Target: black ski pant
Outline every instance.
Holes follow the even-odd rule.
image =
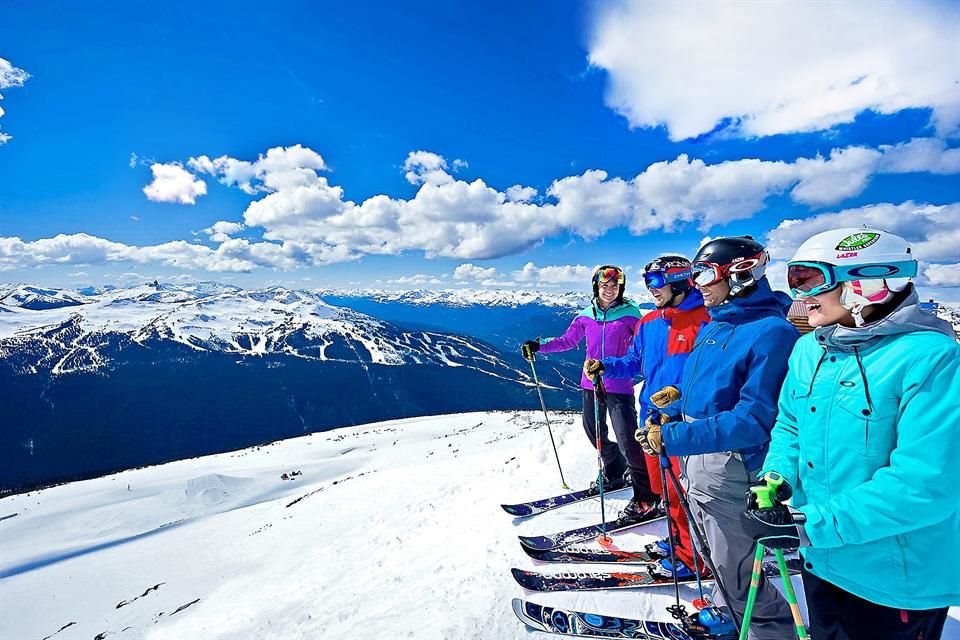
[[[652,491],[642,448],[636,441],[634,435],[638,426],[635,397],[631,394],[615,394],[607,393],[599,408],[601,455],[607,480],[612,481],[621,476],[629,469],[635,499],[644,502],[659,502],[659,495]],[[595,449],[596,439],[594,396],[594,390],[583,390],[583,423],[586,434]],[[616,436],[616,442],[610,441],[607,423],[608,414]]]
[[[810,622],[809,630],[811,638],[818,640],[939,640],[948,614],[948,607],[926,610],[908,610],[887,607],[870,602],[846,591],[812,574],[805,567],[801,569]]]

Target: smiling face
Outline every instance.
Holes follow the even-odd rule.
[[[605,308],[609,307],[617,299],[619,292],[619,285],[616,279],[609,279],[600,281],[598,288],[598,295],[599,301],[602,307]]]
[[[705,307],[711,307],[716,306],[725,301],[730,292],[730,288],[725,278],[711,285],[703,285],[697,284],[696,287],[702,292]]]
[[[855,326],[852,314],[846,308],[841,305],[840,300],[842,290],[839,286],[831,290],[811,297],[803,297],[802,301],[806,307],[809,324],[814,327],[827,326],[835,324],[841,324],[845,326]]]

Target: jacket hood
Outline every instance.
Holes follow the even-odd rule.
[[[763,317],[774,317],[785,318],[792,302],[789,296],[782,292],[772,290],[767,277],[762,277],[747,295],[735,297],[724,303],[715,307],[709,307],[708,312],[713,320],[733,324],[742,324],[753,321]]]
[[[911,291],[903,301],[888,315],[873,323],[868,323],[861,327],[848,327],[837,324],[824,327],[818,327],[814,330],[818,340],[829,348],[844,351],[851,351],[855,348],[862,349],[871,343],[884,337],[918,331],[933,331],[941,333],[953,339],[958,338],[950,323],[928,312],[921,310],[919,306],[919,296],[912,286]]]

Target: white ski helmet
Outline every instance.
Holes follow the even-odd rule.
[[[851,312],[858,326],[864,324],[860,312],[866,306],[880,304],[890,301],[896,292],[902,291],[916,275],[918,267],[908,242],[900,236],[875,228],[844,228],[823,232],[813,236],[802,244],[788,264],[788,283],[794,297],[815,295],[842,286],[840,303]]]

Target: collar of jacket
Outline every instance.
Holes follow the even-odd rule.
[[[612,321],[625,316],[634,315],[639,316],[639,307],[629,299],[624,298],[622,302],[616,303],[616,302],[605,310],[599,308],[598,304],[594,301],[578,315],[591,317],[597,321]]]
[[[750,289],[746,295],[735,297],[720,305],[708,308],[708,312],[714,321],[723,322],[731,324],[743,324],[757,320],[764,317],[776,317],[785,318],[792,302],[788,295],[780,291],[773,291],[765,275],[754,285]]]
[[[917,331],[935,331],[956,339],[956,335],[950,323],[920,309],[918,293],[913,289],[905,299],[890,313],[876,322],[866,324],[861,327],[847,327],[837,324],[815,328],[815,333],[818,343],[831,350],[851,352],[856,349],[863,351],[884,337]]]
[[[660,310],[661,318],[668,322],[675,317],[689,312],[703,306],[703,300],[702,293],[697,289],[693,287],[688,293],[682,302],[677,307],[668,307]]]

